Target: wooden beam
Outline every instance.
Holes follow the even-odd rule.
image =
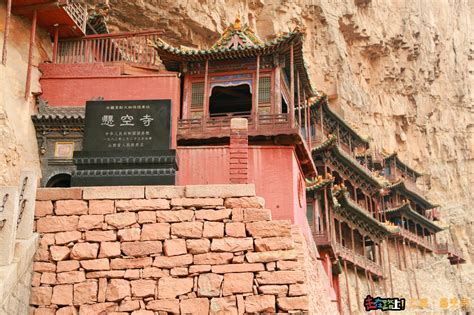
[[[350,294],[348,278],[347,273],[348,273],[347,268],[347,262],[348,261],[344,260],[344,270],[346,286],[347,298],[347,302],[349,310],[349,314],[352,314],[352,310],[351,303]]]
[[[389,278],[391,290],[391,295],[389,296],[394,296],[394,292],[392,276],[391,265],[390,250],[389,245],[389,241],[387,238],[387,258],[388,262]]]
[[[382,277],[384,292],[385,296],[388,296],[387,286],[386,282],[385,269],[385,258],[383,252],[383,246],[385,242],[382,240],[380,244],[379,243],[377,247],[378,249],[378,254],[380,259],[380,263],[382,267]]]
[[[402,270],[401,257],[397,239],[394,239],[395,248],[397,253],[397,258],[398,258],[397,260],[399,269]]]
[[[403,251],[404,263],[405,271],[407,268],[407,261],[405,245],[405,240],[403,237],[402,242],[402,247]],[[413,298],[413,295],[410,280],[410,276],[408,272],[407,273],[407,282],[409,287],[410,297]]]
[[[37,11],[33,11],[33,15],[30,38],[29,49],[28,64],[26,81],[25,94],[25,100],[26,98],[27,100],[30,95],[31,83],[31,75],[33,58],[33,54],[34,50],[36,33],[37,15]]]
[[[354,230],[353,228],[349,228],[351,229],[351,239],[353,255],[354,262],[353,266],[354,270],[356,285],[356,293],[358,309],[359,310],[361,309],[360,300],[360,295],[358,278],[358,274],[357,267],[355,263],[356,260],[355,255],[355,245],[354,234]]]
[[[5,19],[4,30],[3,48],[2,51],[2,64],[6,66],[7,58],[7,48],[9,33],[10,26],[11,14],[12,0],[7,0],[7,7]]]
[[[414,282],[415,286],[415,290],[417,295],[418,300],[420,297],[417,282],[416,276],[413,259],[411,251],[410,246],[408,247],[409,257],[411,264],[413,275]]]

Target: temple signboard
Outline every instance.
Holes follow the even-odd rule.
[[[114,101],[110,102],[92,101],[87,103],[85,135],[84,140],[84,150],[110,151],[123,150],[161,150],[170,148],[171,112],[171,106],[170,101],[161,100],[153,101]]]
[[[83,150],[74,152],[73,160],[77,169],[72,178],[72,186],[135,185],[166,185],[175,184],[175,173],[177,169],[176,151],[170,148],[171,144],[171,100],[154,100],[132,101],[126,101],[91,101],[86,103],[85,126],[83,145]]]

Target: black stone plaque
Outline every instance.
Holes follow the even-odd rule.
[[[171,102],[168,100],[146,100],[142,101],[89,101],[86,105],[85,128],[83,147],[85,151],[149,150],[165,150],[170,148],[171,134]]]
[[[73,159],[77,169],[72,178],[71,186],[158,185],[170,185],[175,184],[175,174],[177,169],[176,150],[170,149],[171,141],[171,100],[144,100],[142,101],[91,101],[86,103],[85,128],[83,146],[83,151],[75,151]]]

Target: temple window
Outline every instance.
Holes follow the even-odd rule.
[[[307,206],[306,213],[307,219],[311,229],[314,230],[315,226],[314,225],[314,209],[312,201],[312,198],[311,200],[307,200]]]
[[[249,84],[241,84],[234,86],[214,86],[212,89],[212,93],[210,98],[209,109],[210,116],[222,116],[228,114],[247,115],[251,113],[252,107],[252,96]]]
[[[258,99],[259,109],[259,113],[266,114],[270,114],[271,112],[271,77],[269,76],[264,76],[266,77],[261,77],[259,78]]]
[[[202,111],[204,96],[204,82],[196,82],[192,83],[191,104],[191,111],[195,110]]]

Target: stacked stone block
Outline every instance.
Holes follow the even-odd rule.
[[[308,300],[304,274],[293,239],[290,221],[271,221],[271,211],[264,208],[264,200],[256,196],[254,185],[208,185],[204,186],[95,187],[60,189],[39,189],[37,196],[35,227],[41,237],[35,257],[31,303],[35,314],[130,314],[162,314],[171,313],[194,314],[233,314],[275,312],[299,312],[308,310]]]

